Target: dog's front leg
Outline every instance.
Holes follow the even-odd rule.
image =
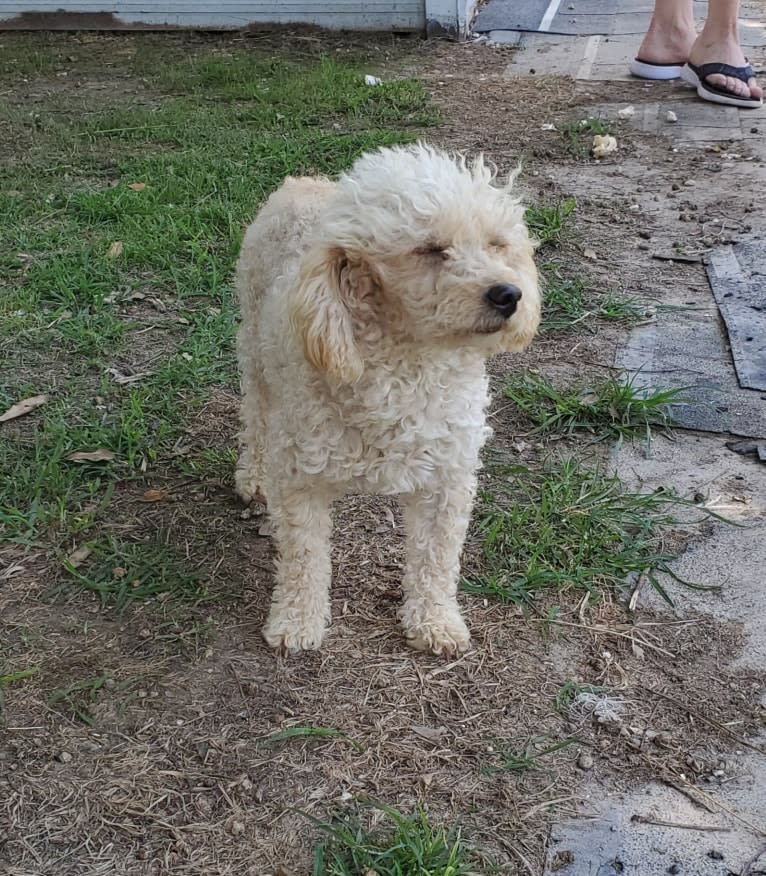
[[[300,488],[270,489],[268,510],[272,521],[279,554],[277,565],[277,581],[268,618],[263,631],[264,638],[272,647],[292,652],[319,648],[330,619],[329,591],[331,576],[330,540],[331,530],[331,495],[303,483]]]
[[[476,481],[459,478],[448,486],[442,484],[432,491],[421,491],[401,497],[407,533],[407,561],[403,580],[404,602],[400,612],[401,622],[410,645],[421,650],[450,655],[464,651],[470,644],[470,634],[461,616],[456,596],[460,564],[460,556],[467,529]]]

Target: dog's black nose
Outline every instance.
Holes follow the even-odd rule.
[[[522,296],[521,290],[516,286],[509,284],[497,284],[490,287],[485,294],[486,301],[505,318],[509,318],[515,311],[518,303]]]

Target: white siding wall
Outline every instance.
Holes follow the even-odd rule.
[[[476,8],[478,0],[425,0],[426,18],[428,33],[434,35],[445,34],[460,38],[467,36]]]
[[[372,30],[423,31],[426,25],[425,0],[221,0],[216,5],[197,0],[86,0],[0,0],[0,28],[38,27],[43,28],[118,28],[135,26],[209,28],[244,28],[251,24],[308,24],[341,29]],[[454,3],[465,3],[465,0],[450,0]]]

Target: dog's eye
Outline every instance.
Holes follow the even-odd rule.
[[[446,259],[448,255],[445,247],[437,244],[427,244],[414,250],[415,254],[422,256],[428,256],[436,258]]]

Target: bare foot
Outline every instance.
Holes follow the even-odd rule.
[[[638,50],[637,57],[646,62],[654,64],[683,64],[688,60],[691,49],[697,37],[693,22],[681,22],[668,25],[657,22],[653,19],[647,32]]]
[[[748,63],[738,42],[733,40],[725,42],[714,42],[703,41],[702,34],[695,42],[689,54],[689,62],[697,66],[709,63],[722,63],[737,67],[745,67]],[[764,91],[753,76],[746,83],[737,78],[720,74],[710,74],[704,78],[708,84],[724,89],[732,94],[742,98],[762,99]]]

